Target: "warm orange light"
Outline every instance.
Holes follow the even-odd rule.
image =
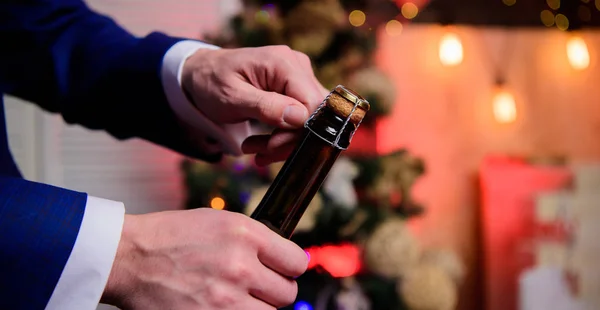
[[[391,20],[387,22],[385,28],[387,34],[391,36],[397,36],[401,34],[403,29],[403,26],[399,21],[395,20]]]
[[[225,206],[225,202],[222,198],[218,197],[214,197],[211,201],[210,204],[211,208],[219,210],[223,210]]]
[[[418,7],[413,3],[411,2],[407,2],[403,4],[401,8],[401,14],[407,19],[412,19],[416,17],[419,11]]]
[[[589,67],[590,61],[590,57],[587,45],[582,37],[574,36],[567,41],[566,49],[567,47],[567,55],[569,62],[574,69],[579,70],[583,70]]]
[[[462,43],[459,37],[455,34],[451,32],[447,32],[441,39],[439,47],[439,56],[441,63],[445,66],[455,66],[461,63],[463,59],[463,48]]]
[[[509,92],[505,90],[499,90],[495,95],[493,99],[493,112],[495,120],[500,123],[510,123],[515,121],[517,116],[516,104],[514,96]]]
[[[359,10],[353,10],[349,15],[349,21],[351,25],[355,27],[359,27],[363,25],[365,23],[366,19],[366,14],[363,12]]]

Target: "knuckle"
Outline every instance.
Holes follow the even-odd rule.
[[[226,288],[220,285],[213,285],[208,287],[208,299],[210,304],[216,308],[220,309],[228,307],[236,302],[236,298],[232,290]]]
[[[288,45],[276,45],[273,47],[275,52],[284,53],[288,53],[292,50],[291,49]]]
[[[228,265],[230,266],[227,271],[227,275],[229,279],[233,281],[238,283],[247,281],[251,278],[252,274],[251,270],[247,264],[243,263],[243,260],[239,259],[235,259]]]
[[[309,56],[304,53],[297,51],[295,51],[295,52],[297,56],[303,64],[311,65],[311,60]]]
[[[298,292],[298,286],[296,281],[291,281],[290,283],[285,290],[280,296],[280,301],[281,305],[279,306],[283,307],[287,306],[295,302]]]

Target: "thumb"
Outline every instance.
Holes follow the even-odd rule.
[[[247,102],[243,102],[240,107],[245,117],[253,118],[266,124],[280,128],[297,128],[302,127],[309,115],[309,111],[302,103],[295,99],[275,92],[270,92],[258,89],[250,84],[245,83],[240,87],[242,91],[241,98],[247,98]]]

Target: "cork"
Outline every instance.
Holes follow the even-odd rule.
[[[342,96],[335,91],[334,91],[328,96],[327,104],[335,113],[344,118],[347,118],[351,113],[350,122],[356,125],[362,121],[365,116],[367,111],[358,105],[352,114],[352,110],[354,108],[355,104]]]

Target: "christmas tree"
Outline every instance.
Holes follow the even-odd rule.
[[[386,309],[446,310],[454,308],[457,301],[457,287],[463,275],[462,266],[453,253],[437,249],[422,249],[406,225],[408,220],[423,213],[423,209],[411,196],[411,187],[425,172],[425,164],[406,150],[398,150],[389,154],[344,156],[337,161],[319,192],[311,203],[291,239],[311,254],[310,270],[298,279],[299,293],[295,304],[286,309],[319,310]],[[346,85],[368,99],[372,109],[361,126],[373,127],[377,119],[389,113],[395,98],[393,85],[370,59],[376,45],[375,29],[398,14],[398,8],[390,1],[299,0],[273,1],[244,1],[245,10],[231,19],[228,28],[221,31],[219,36],[207,36],[206,40],[223,47],[252,47],[283,44],[310,56],[318,79],[330,90],[338,84]],[[185,159],[181,165],[187,191],[186,208],[211,207],[250,215],[258,204],[283,163],[262,167],[255,165],[250,157],[226,158],[217,165]],[[272,128],[256,128],[267,133]]]

